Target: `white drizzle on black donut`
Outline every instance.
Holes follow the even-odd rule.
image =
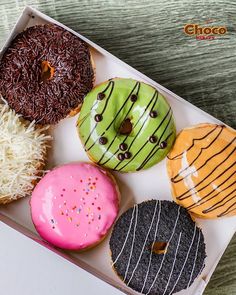
[[[156,294],[169,295],[189,287],[201,272],[204,266],[204,261],[206,257],[204,238],[201,230],[191,218],[187,210],[172,202],[166,201],[151,200],[136,205],[128,210],[119,218],[114,227],[110,241],[110,247],[112,255],[113,267],[118,275],[124,282],[129,287],[143,294]],[[156,254],[153,250],[154,242],[166,242],[165,254]]]

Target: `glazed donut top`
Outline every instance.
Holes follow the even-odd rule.
[[[150,167],[160,161],[166,156],[174,141],[175,137],[175,127],[171,108],[164,97],[153,87],[144,83],[131,79],[115,78],[96,86],[87,96],[82,107],[78,122],[79,134],[82,142],[91,160],[108,168],[124,172],[136,171]]]
[[[191,212],[200,217],[205,218],[214,218],[224,216],[236,215],[236,131],[223,125],[209,124],[201,124],[189,128],[183,129],[179,134],[172,150],[168,156],[167,166],[169,175],[171,181],[173,196],[178,203],[185,207]]]
[[[192,220],[186,209],[177,205],[173,202],[165,201],[151,200],[135,205],[119,217],[114,227],[110,241],[110,247],[112,255],[113,266],[119,277],[123,280],[126,285],[139,292],[144,294],[157,295],[155,294],[169,295],[189,287],[201,272],[204,266],[204,261],[206,256],[205,249],[204,237],[201,230]]]
[[[41,124],[55,124],[75,110],[83,101],[84,96],[91,90],[93,86],[94,76],[89,48],[85,43],[76,36],[60,27],[53,24],[32,26],[16,36],[4,54],[0,63],[0,92],[4,98],[8,101],[9,106],[26,119]]]
[[[41,236],[50,243],[63,249],[80,250],[93,246],[103,238],[113,223],[118,213],[119,203],[119,193],[115,181],[101,168],[88,163],[71,163],[56,168],[45,175],[34,189],[31,200],[31,210],[33,223]]]

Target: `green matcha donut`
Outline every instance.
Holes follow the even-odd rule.
[[[173,145],[175,138],[175,126],[171,108],[164,97],[153,87],[144,83],[131,79],[115,78],[105,82],[97,86],[85,97],[77,124],[79,135],[84,146],[85,150],[92,161],[107,168],[124,172],[130,172],[148,168],[160,161],[165,157]]]

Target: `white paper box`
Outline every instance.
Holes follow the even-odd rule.
[[[0,222],[1,249],[0,254],[1,294],[10,295],[46,295],[84,294],[93,294],[102,295],[106,294],[117,295],[121,294],[121,292],[88,272],[67,260],[58,252],[49,251],[45,245],[31,239],[4,223]],[[6,241],[10,241],[8,244]],[[6,223],[7,221],[4,217]]]
[[[88,43],[91,47],[96,66],[96,84],[114,77],[128,77],[147,82],[155,87],[165,96],[172,107],[178,131],[187,126],[205,122],[219,123],[223,123],[189,103],[183,99],[139,72],[115,57],[99,46],[77,33],[58,22],[30,7],[26,7],[13,30],[1,52],[0,57],[11,40],[20,32],[27,27],[37,24],[51,22],[63,27],[76,35]],[[98,283],[98,278],[118,288],[127,294],[137,294],[125,286],[112,270],[110,261],[109,246],[108,248],[109,236],[100,245],[89,251],[79,254],[59,251],[42,243],[35,230],[30,217],[29,204],[29,199],[25,198],[5,206],[0,206],[0,220],[34,240],[42,246],[43,245],[48,249],[60,254],[66,259],[75,263],[79,267],[71,269],[69,274],[66,269],[64,274],[67,278],[73,271],[73,276],[78,273],[78,281],[80,281],[80,275],[83,268],[94,275],[94,284]],[[136,173],[126,174],[114,173],[120,186],[122,196],[121,213],[130,207],[133,203],[137,203],[147,199],[157,198],[162,199],[171,199],[170,187],[165,166],[165,160],[160,163],[147,170]],[[189,295],[202,294],[217,264],[236,230],[236,217],[213,220],[197,220],[197,223],[202,227],[206,242],[206,249],[207,253],[206,266],[202,274],[193,284],[189,289],[178,293],[178,295]],[[54,137],[53,146],[51,150],[49,168],[72,161],[88,160],[87,156],[79,140],[75,126],[78,115],[74,117],[62,120],[57,126],[51,128],[52,137]],[[117,294],[117,290],[108,285],[104,294]],[[26,246],[30,251],[38,251],[36,245],[28,242]],[[83,295],[86,291],[83,286],[79,290],[79,283],[73,291],[83,290]],[[53,292],[49,294],[66,294],[63,292]],[[87,274],[88,280],[92,280],[91,274]],[[100,281],[103,289],[104,282]],[[9,229],[9,235],[13,233]],[[56,266],[54,271],[58,272]],[[5,239],[3,243],[8,243]],[[3,231],[7,231],[6,227]]]

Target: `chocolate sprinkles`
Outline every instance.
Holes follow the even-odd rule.
[[[89,48],[86,43],[73,34],[54,24],[32,26],[16,36],[4,54],[0,64],[0,91],[2,95],[7,101],[10,107],[27,119],[31,121],[35,120],[39,124],[55,124],[67,116],[83,102],[84,96],[93,88],[94,75]]]

